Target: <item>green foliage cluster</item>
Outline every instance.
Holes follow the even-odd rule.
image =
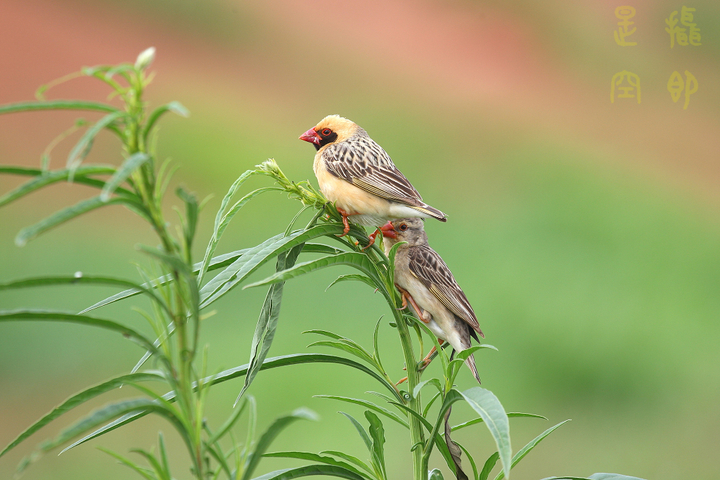
[[[0,452],[0,457],[57,418],[92,399],[123,386],[132,387],[140,396],[124,398],[92,412],[43,444],[18,467],[20,472],[41,454],[67,444],[63,452],[154,413],[168,421],[187,448],[193,476],[198,479],[288,479],[317,475],[363,480],[387,480],[384,421],[391,421],[408,429],[414,479],[442,479],[441,470],[430,467],[431,455],[436,449],[456,478],[488,479],[499,462],[495,480],[509,477],[511,469],[564,421],[548,429],[513,454],[510,440],[509,417],[545,417],[523,413],[507,413],[493,392],[477,386],[461,391],[454,383],[464,361],[472,352],[493,347],[481,344],[450,358],[422,322],[400,308],[402,303],[393,281],[394,248],[387,256],[377,244],[369,247],[366,231],[353,225],[348,236],[339,237],[343,230],[340,215],[309,182],[291,182],[272,159],[239,176],[223,199],[202,260],[194,263],[192,251],[202,203],[181,187],[174,192],[183,204],[174,233],[163,215],[163,203],[173,171],[167,162],[158,165],[154,149],[155,127],[166,112],[187,116],[184,106],[174,101],[149,112],[142,96],[153,75],[147,73],[155,52],[149,48],[132,64],[87,68],[78,74],[93,77],[107,84],[121,101],[122,109],[106,103],[44,99],[45,87],[38,93],[39,101],[2,106],[0,113],[55,109],[96,111],[106,114],[93,123],[78,122],[71,130],[88,127],[70,153],[64,168],[49,171],[49,149],[44,156],[41,169],[0,166],[0,173],[33,177],[28,182],[0,197],[0,207],[56,182],[78,183],[99,189],[98,195],[61,210],[18,234],[16,243],[21,246],[42,233],[87,212],[112,204],[123,204],[148,223],[156,233],[161,247],[139,247],[153,261],[153,269],[139,269],[140,282],[99,275],[44,276],[0,284],[0,291],[52,285],[96,284],[113,286],[124,290],[77,313],[30,309],[0,311],[0,321],[47,321],[76,323],[117,332],[146,351],[133,370],[77,393],[30,426]],[[284,428],[299,419],[317,420],[315,413],[302,408],[274,420],[264,432],[256,433],[257,407],[247,390],[261,370],[310,363],[332,363],[361,371],[383,388],[370,393],[384,402],[384,406],[368,400],[334,395],[324,397],[363,409],[364,422],[343,412],[367,446],[368,461],[341,451],[307,452],[298,451],[268,452],[271,443]],[[267,358],[278,323],[284,285],[287,280],[331,266],[351,266],[357,273],[341,275],[333,282],[358,281],[381,293],[393,317],[390,323],[400,337],[407,373],[407,387],[390,379],[378,348],[379,320],[375,327],[373,348],[369,350],[352,340],[322,329],[309,332],[324,337],[310,346],[332,348],[346,355],[309,353]],[[202,312],[251,276],[258,268],[275,258],[276,273],[243,288],[269,285],[251,344],[250,363],[215,374],[207,374],[207,348],[201,347]],[[303,205],[284,231],[255,246],[217,255],[217,244],[234,216],[250,200],[270,191],[283,192]],[[95,316],[94,310],[139,295],[151,300],[152,311],[137,310],[153,328],[154,340],[116,321]],[[144,465],[110,450],[103,450],[147,480],[169,480],[173,478],[163,435],[159,433],[157,451],[138,448],[131,450],[145,460]],[[245,379],[232,413],[220,426],[210,426],[204,415],[211,386],[240,378]],[[498,448],[480,465],[467,449],[450,439],[452,431],[484,423]],[[119,166],[83,164],[97,135],[104,130],[118,136],[123,146],[124,162]],[[442,377],[423,380],[423,333],[433,341],[442,365]],[[254,476],[262,456],[294,458],[312,462],[306,465]],[[479,416],[474,420],[450,427],[451,408],[458,401],[466,402]],[[274,185],[258,188],[235,200],[247,180],[256,175],[270,177]],[[237,437],[237,424],[246,411],[248,426],[244,442]],[[615,480],[632,478],[613,474],[594,474],[592,480]],[[301,229],[295,226],[305,211],[313,213],[309,222]],[[303,253],[321,255],[313,260],[296,263]],[[158,382],[168,393],[158,394],[148,384]],[[424,404],[421,393],[429,387],[431,398]],[[462,451],[470,465],[463,470]],[[142,369],[151,360],[154,369]]]

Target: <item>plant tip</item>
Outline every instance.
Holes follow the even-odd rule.
[[[141,71],[146,69],[150,66],[154,59],[156,50],[155,47],[149,47],[138,55],[137,59],[135,63],[135,68]]]

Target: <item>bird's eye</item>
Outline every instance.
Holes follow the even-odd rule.
[[[330,136],[328,135],[332,134],[332,130],[328,128],[326,128],[322,130],[321,135],[326,136]]]
[[[402,224],[401,224],[399,228],[400,228],[401,231],[406,231],[408,229],[408,225],[404,223]]]

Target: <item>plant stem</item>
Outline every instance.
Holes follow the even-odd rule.
[[[408,380],[408,394],[407,407],[422,416],[422,405],[420,395],[413,397],[413,392],[420,379],[420,374],[416,367],[417,362],[414,355],[411,336],[405,319],[396,307],[392,306],[404,355]],[[409,420],[410,424],[410,429],[414,478],[416,480],[427,480],[428,471],[426,466],[423,461],[423,454],[425,443],[423,428],[419,419],[414,416],[410,416]]]

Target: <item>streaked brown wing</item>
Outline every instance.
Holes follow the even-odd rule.
[[[474,330],[482,335],[475,313],[466,296],[454,278],[450,270],[438,253],[428,246],[424,245],[409,248],[409,266],[411,273],[419,279],[433,295],[437,297],[443,305],[470,325]]]
[[[413,206],[425,206],[421,196],[408,180],[396,167],[387,153],[375,142],[367,136],[361,136],[336,144],[330,145],[322,154],[327,170],[334,175],[345,180],[363,190],[382,198]]]

